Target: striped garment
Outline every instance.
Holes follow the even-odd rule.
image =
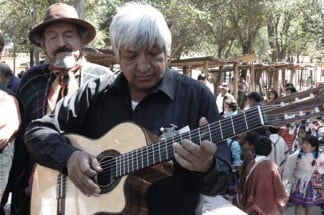
[[[17,136],[15,144],[15,149],[12,167],[9,178],[6,193],[12,192],[12,197],[11,210],[12,214],[29,214],[30,208],[30,184],[34,163],[30,157],[23,140],[23,134],[26,127],[32,120],[40,118],[46,113],[47,103],[47,96],[50,88],[56,76],[49,70],[49,64],[36,66],[27,71],[21,81],[18,91],[18,96],[23,106],[24,116],[22,122],[22,132]],[[81,70],[80,85],[82,86],[91,79],[103,75],[112,75],[112,72],[106,67],[88,62],[83,62]]]
[[[26,116],[26,121],[28,124],[31,120],[39,118],[43,116],[45,112],[46,108],[46,100],[47,94],[52,84],[56,77],[50,72],[48,68],[48,64],[45,65],[37,66],[30,69],[24,76],[20,84],[18,92],[18,96],[23,104],[25,110]],[[81,71],[81,86],[83,85],[91,79],[102,75],[112,73],[108,68],[95,64],[87,62],[83,64]]]

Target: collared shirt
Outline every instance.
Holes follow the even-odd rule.
[[[157,136],[161,135],[161,127],[166,128],[173,124],[180,129],[187,126],[191,129],[198,128],[200,117],[206,117],[209,122],[214,122],[220,118],[215,105],[215,97],[207,87],[190,78],[171,70],[167,70],[162,82],[154,89],[133,109],[127,81],[122,73],[116,75],[116,79],[112,82],[111,78],[101,78],[90,82],[77,93],[70,97],[66,97],[57,104],[55,115],[51,114],[31,123],[25,136],[27,147],[38,162],[64,172],[68,158],[77,149],[73,146],[67,144],[67,140],[58,135],[57,131],[80,134],[90,138],[97,138],[102,136],[121,122],[133,122],[148,130]],[[214,185],[218,183],[218,187],[226,187],[226,180],[230,165],[230,155],[226,144],[219,144],[214,168],[208,175],[212,172],[213,177],[203,184],[205,174],[193,173],[181,168],[176,162],[174,176],[160,181],[152,185],[148,193],[148,197],[150,214],[193,214],[199,195],[199,191],[207,193],[214,189]],[[56,130],[51,129],[52,125]]]
[[[30,122],[41,117],[46,113],[47,101],[47,95],[50,87],[55,79],[55,76],[48,70],[48,64],[33,67],[26,72],[22,78],[19,87],[17,95],[21,104],[21,109],[23,114],[21,128],[21,132],[18,133],[15,142],[14,157],[9,179],[8,184],[9,189],[5,192],[12,192],[16,201],[11,204],[16,213],[26,213],[29,209],[29,195],[25,193],[26,188],[30,185],[29,181],[34,164],[34,160],[30,158],[30,155],[26,148],[25,144],[22,138],[26,127]],[[88,62],[82,65],[81,72],[82,79],[81,80],[81,86],[93,78],[105,74],[112,75],[112,72],[106,67]]]

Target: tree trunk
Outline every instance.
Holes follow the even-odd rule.
[[[74,4],[77,11],[79,15],[80,19],[85,19],[85,11],[84,7],[85,3],[85,0],[75,0],[75,4]]]

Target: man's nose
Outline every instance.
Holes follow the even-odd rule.
[[[64,46],[65,44],[66,46],[66,41],[63,36],[59,36],[57,42],[57,44],[56,45],[60,47]]]
[[[137,68],[138,70],[143,72],[147,71],[150,67],[151,65],[149,55],[148,57],[145,53],[141,53],[141,55],[140,53],[137,59]]]

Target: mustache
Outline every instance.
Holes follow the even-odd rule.
[[[62,46],[58,48],[54,51],[54,55],[58,55],[56,54],[63,52],[68,52],[72,53],[73,52],[72,48],[66,45],[65,45],[63,46]]]

